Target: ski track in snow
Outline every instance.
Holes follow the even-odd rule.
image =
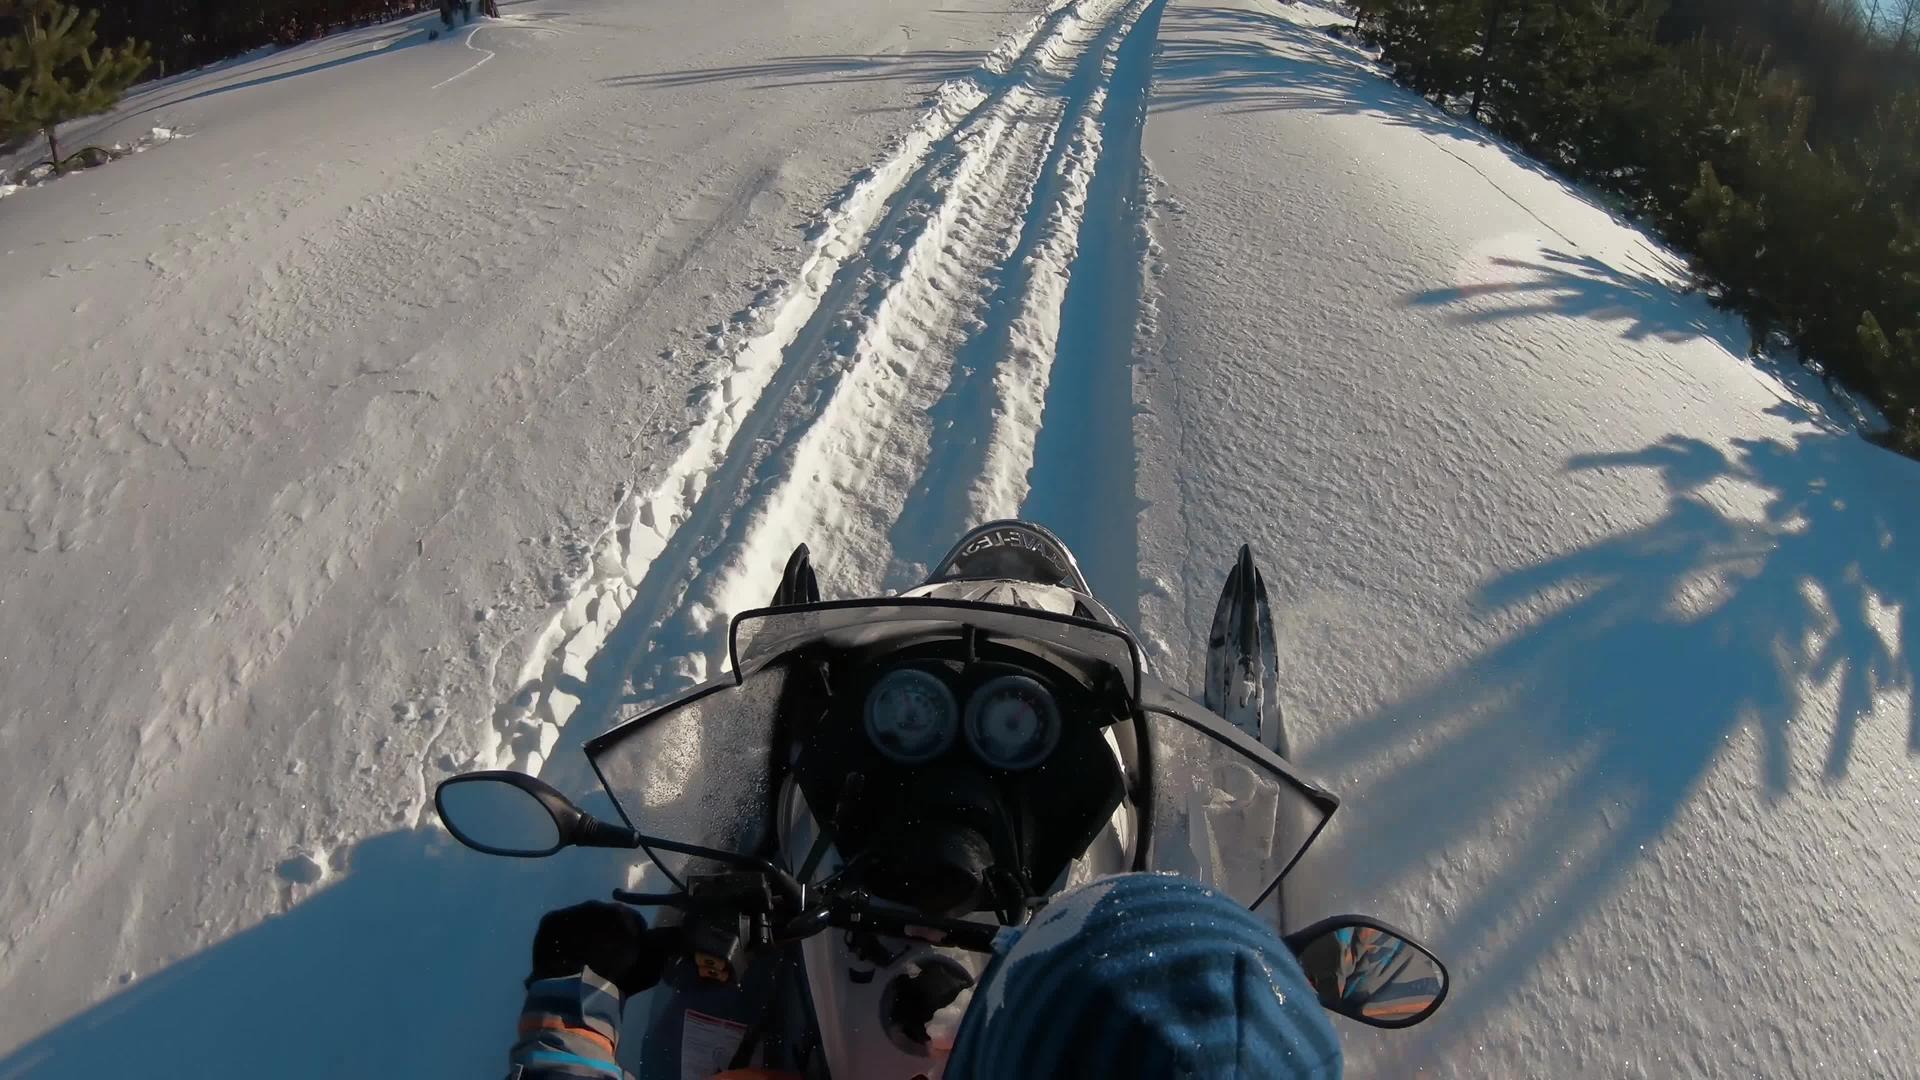
[[[474,39],[482,29],[518,28],[527,30],[537,37],[554,37],[564,35],[566,31],[551,27],[531,26],[515,26],[520,18],[510,15],[492,18],[471,27],[463,42],[465,49],[485,54],[480,59],[461,71],[431,86],[429,90],[438,90],[477,70],[498,55],[495,51],[474,46]]]
[[[478,69],[494,58],[497,54],[490,50],[475,48],[474,38],[483,27],[476,25],[470,29],[463,43],[466,49],[484,54],[481,58],[465,69],[433,85],[430,89],[437,90]]]
[[[1122,57],[1149,58],[1161,0],[1077,0],[1055,6],[968,76],[940,86],[930,107],[886,158],[857,177],[821,218],[791,284],[727,320],[751,331],[733,347],[672,459],[651,486],[627,497],[595,542],[591,568],[546,623],[480,751],[481,763],[536,771],[607,726],[619,706],[663,697],[720,672],[729,616],[765,604],[794,545],[809,543],[828,595],[856,595],[905,584],[966,525],[1019,512],[1029,492],[1054,358],[1084,236],[1138,234],[1137,198],[1110,200],[1109,217],[1089,218],[1089,193],[1105,174],[1137,186],[1148,66]],[[1108,121],[1131,127],[1132,138],[1107,139]]]

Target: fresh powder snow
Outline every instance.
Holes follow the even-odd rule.
[[[1387,80],[1367,54],[1325,31],[1345,15],[1325,0],[1029,0],[1003,5],[505,0],[503,15],[435,36],[429,14],[152,82],[62,139],[144,149],[107,166],[9,189],[0,203],[0,453],[6,458],[0,668],[11,707],[0,721],[0,1077],[492,1075],[502,1069],[537,914],[629,882],[625,854],[579,851],[525,864],[467,853],[436,825],[431,785],[464,768],[527,768],[604,810],[579,748],[621,715],[723,670],[728,615],[766,602],[794,543],[808,543],[830,598],[906,588],[971,523],[1020,513],[1056,529],[1171,682],[1197,686],[1208,619],[1238,545],[1251,542],[1274,599],[1288,721],[1297,758],[1345,801],[1298,873],[1294,916],[1366,911],[1428,940],[1456,980],[1440,1014],[1408,1032],[1339,1024],[1353,1076],[1920,1076],[1920,1030],[1905,1014],[1920,961],[1920,696],[1920,465],[1869,445],[1816,378],[1749,354],[1747,330],[1686,291],[1683,262],[1591,198]]]

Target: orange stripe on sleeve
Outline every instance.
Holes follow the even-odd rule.
[[[572,1026],[559,1017],[545,1014],[529,1013],[521,1016],[518,1026],[518,1034],[523,1037],[538,1031],[548,1030],[559,1031],[584,1038],[603,1048],[610,1058],[615,1054],[614,1042],[598,1031],[587,1028]]]

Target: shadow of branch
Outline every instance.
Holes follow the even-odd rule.
[[[1807,423],[1788,439],[1735,439],[1727,449],[1676,434],[1635,452],[1573,457],[1568,471],[1653,471],[1668,492],[1665,510],[1656,520],[1485,583],[1476,599],[1488,615],[1521,614],[1525,628],[1419,691],[1316,746],[1309,763],[1323,773],[1374,772],[1361,812],[1345,823],[1340,846],[1368,857],[1344,862],[1342,887],[1362,896],[1406,885],[1411,867],[1437,867],[1513,814],[1516,799],[1538,802],[1493,873],[1435,937],[1445,955],[1473,959],[1461,989],[1428,1041],[1458,1041],[1525,986],[1527,973],[1582,921],[1675,821],[1711,769],[1744,732],[1758,737],[1760,770],[1754,782],[1768,804],[1786,794],[1796,773],[1789,734],[1837,705],[1819,773],[1829,784],[1845,778],[1863,723],[1892,720],[1905,727],[1907,751],[1920,754],[1920,574],[1914,573],[1920,514],[1912,499],[1920,467],[1858,439]],[[1758,508],[1726,495],[1729,486],[1758,497]],[[1774,411],[1796,421],[1810,420],[1792,405]]]
[[[1492,264],[1515,275],[1509,280],[1429,290],[1407,296],[1408,306],[1456,309],[1451,317],[1461,324],[1494,322],[1540,315],[1556,315],[1627,324],[1621,336],[1636,341],[1654,339],[1675,344],[1703,336],[1717,340],[1733,355],[1744,355],[1747,344],[1734,342],[1728,334],[1729,321],[1705,318],[1702,305],[1678,303],[1674,286],[1651,275],[1617,268],[1593,256],[1544,248],[1540,260],[1507,257],[1492,259]]]
[[[1212,7],[1176,7],[1166,12],[1163,44],[1156,60],[1153,111],[1157,113],[1223,105],[1229,114],[1279,110],[1303,110],[1330,116],[1369,116],[1436,135],[1487,142],[1486,134],[1389,81],[1362,51],[1331,38],[1324,30],[1302,25],[1276,15],[1240,9]]]
[[[935,84],[967,74],[978,65],[981,53],[962,50],[921,50],[882,54],[835,54],[776,57],[760,63],[626,75],[601,80],[604,85],[629,88],[660,89],[734,82],[750,83],[761,89],[779,89],[827,83],[898,81]]]

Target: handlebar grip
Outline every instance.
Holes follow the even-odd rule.
[[[1003,927],[999,925],[925,914],[907,906],[887,901],[865,898],[848,909],[833,909],[831,925],[849,928],[869,928],[894,936],[926,938],[924,934],[915,934],[914,930],[930,931],[940,935],[936,943],[977,952],[991,952],[993,942]]]
[[[834,925],[834,911],[827,907],[820,907],[804,912],[780,927],[776,935],[776,942],[782,944],[803,940],[825,930]]]

